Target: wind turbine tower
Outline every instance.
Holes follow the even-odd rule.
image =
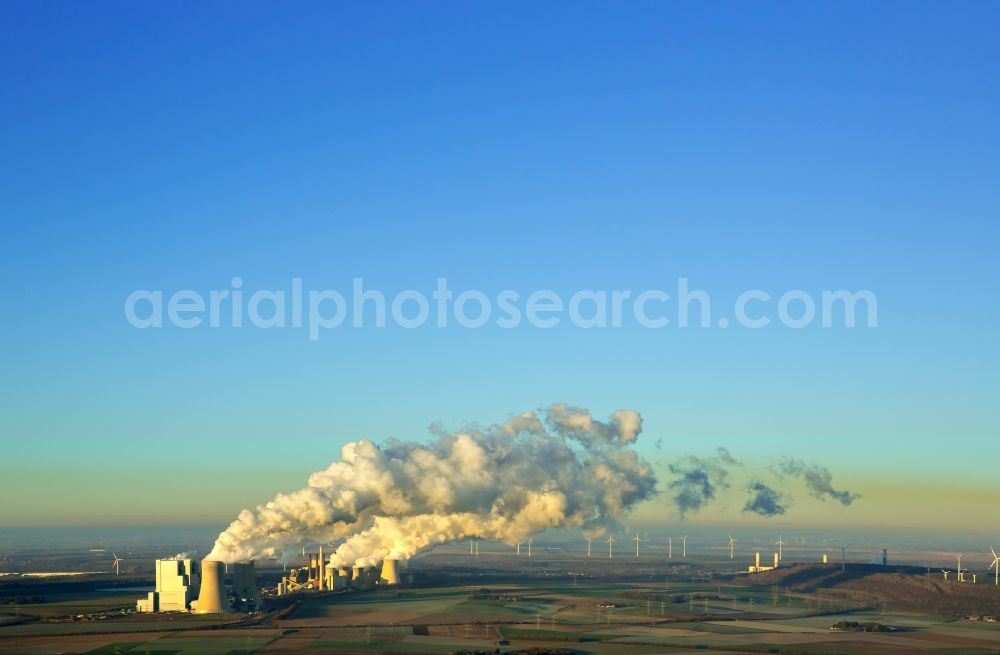
[[[728,547],[729,545],[730,558],[733,559],[734,557],[734,546],[736,542],[736,540],[730,535],[729,534],[729,538]]]
[[[995,568],[995,586],[1000,587],[1000,558],[992,547],[990,547],[991,553],[993,556],[993,563],[988,567],[987,571],[991,568]]]
[[[668,537],[668,559],[672,558],[672,537]]]
[[[615,542],[613,535],[609,535],[607,542],[609,546],[609,559],[613,559],[613,545]]]
[[[961,560],[962,556],[960,553],[955,555],[957,562],[956,580],[960,583],[964,582],[964,575],[963,570],[961,567]]]
[[[686,543],[687,535],[686,535],[681,538],[682,540],[682,558],[686,558]]]
[[[783,541],[781,536],[779,534],[779,538],[775,545],[778,546],[778,557],[779,563],[783,559],[782,547],[786,544]]]
[[[530,559],[531,555],[532,551],[531,549],[533,541],[530,537],[527,541],[528,548],[527,555]]]
[[[120,562],[123,560],[114,553],[113,554],[114,559],[113,564],[116,576],[120,574]]]
[[[587,558],[591,557],[591,543],[593,538],[591,537],[586,537],[587,545]]]
[[[639,556],[639,546],[641,539],[640,534],[639,536],[638,532],[634,538],[635,543],[636,541],[636,557],[638,560]]]

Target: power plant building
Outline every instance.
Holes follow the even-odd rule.
[[[776,569],[779,567],[779,555],[776,551],[773,556],[773,566],[761,566],[761,556],[760,552],[755,552],[755,564],[748,567],[748,573],[756,573],[768,571]]]
[[[150,612],[189,611],[194,597],[194,592],[200,581],[199,563],[191,559],[162,559],[155,562],[156,583],[154,591],[150,592],[145,599],[140,599],[137,603],[137,612]]]
[[[309,555],[308,566],[289,569],[278,585],[277,590],[278,596],[304,590],[317,591],[340,591],[350,589],[365,590],[377,587],[399,585],[398,560],[388,559],[383,561],[381,567],[354,565],[356,566],[336,568],[330,564],[321,547],[319,553]]]
[[[232,591],[233,601],[236,606],[248,610],[255,610],[260,609],[261,603],[259,592],[256,583],[256,577],[254,561],[233,564],[232,574]]]
[[[156,561],[156,588],[145,597],[137,601],[136,610],[143,613],[179,611],[206,614],[231,612],[233,608],[243,611],[260,610],[261,600],[256,583],[254,561],[232,564],[232,588],[229,592],[225,585],[225,566],[221,561],[205,560],[200,562],[189,559],[165,559]]]

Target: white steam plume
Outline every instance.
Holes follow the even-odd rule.
[[[244,510],[218,538],[209,558],[232,562],[267,557],[311,543],[326,543],[346,537],[330,559],[333,566],[372,565],[385,558],[407,559],[436,545],[475,536],[515,543],[549,527],[580,527],[592,534],[601,534],[616,523],[618,517],[654,493],[656,481],[652,468],[629,448],[641,431],[642,418],[634,410],[618,410],[605,422],[593,418],[589,411],[559,403],[548,408],[543,419],[530,410],[487,430],[469,429],[453,433],[437,432],[432,442],[425,444],[392,440],[381,446],[365,439],[344,445],[340,460],[310,477],[306,488],[279,496],[254,510]]]

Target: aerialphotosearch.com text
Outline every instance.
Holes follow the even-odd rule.
[[[582,289],[568,294],[542,288],[525,292],[507,289],[492,295],[474,289],[452,290],[446,278],[437,278],[430,293],[412,288],[389,294],[366,286],[363,277],[352,278],[349,291],[304,289],[302,278],[292,278],[287,289],[246,289],[242,277],[233,277],[228,288],[201,292],[189,289],[172,291],[137,289],[128,295],[124,304],[125,318],[136,328],[254,327],[263,329],[286,328],[305,329],[310,340],[319,340],[324,331],[347,327],[359,328],[396,326],[407,329],[456,326],[473,330],[491,325],[507,329],[525,325],[544,330],[565,324],[584,329],[619,328],[630,324],[651,330],[673,327],[726,328],[732,325],[756,330],[773,324],[797,330],[816,324],[822,327],[877,327],[877,298],[871,290],[825,290],[815,294],[797,288],[776,294],[753,288],[738,295],[723,315],[713,314],[714,307],[709,292],[691,287],[688,278],[680,277],[670,292],[663,289]]]

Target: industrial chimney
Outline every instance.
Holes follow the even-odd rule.
[[[318,557],[318,567],[317,576],[319,583],[318,589],[322,591],[327,588],[327,583],[326,579],[327,575],[326,570],[326,561],[322,547],[320,545]]]
[[[226,613],[229,609],[229,604],[223,584],[223,563],[218,560],[202,560],[201,573],[201,584],[195,613],[201,614],[218,613]]]
[[[399,584],[398,565],[398,560],[394,559],[387,559],[383,561],[379,583],[387,585],[395,585]]]

